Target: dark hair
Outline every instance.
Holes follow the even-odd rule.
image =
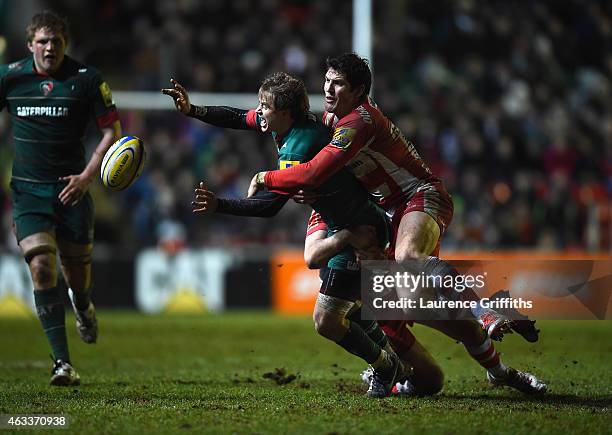
[[[354,89],[362,85],[364,86],[364,91],[362,97],[363,99],[369,94],[372,81],[372,75],[367,60],[354,53],[345,53],[339,56],[327,58],[326,64],[328,69],[332,69],[344,75],[353,90]]]
[[[50,29],[54,33],[62,35],[66,43],[68,43],[68,24],[66,19],[50,11],[44,11],[34,15],[26,28],[26,33],[27,41],[32,42],[36,32],[41,29],[46,28]]]
[[[273,100],[275,110],[289,110],[293,119],[297,120],[306,116],[310,108],[306,88],[303,81],[285,72],[276,72],[266,77],[261,84],[260,88],[260,92],[269,92]]]

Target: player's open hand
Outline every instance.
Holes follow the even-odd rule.
[[[66,181],[67,185],[62,190],[58,196],[59,199],[62,204],[67,205],[74,206],[78,204],[84,196],[88,189],[91,180],[82,174],[77,175],[71,175],[59,178],[60,181]]]
[[[206,184],[202,180],[198,186],[195,190],[195,200],[191,202],[193,208],[192,212],[196,214],[206,214],[213,213],[217,210],[218,204],[218,200],[215,194],[207,188]]]
[[[168,95],[173,98],[176,108],[181,112],[185,114],[189,113],[191,109],[191,105],[188,94],[186,90],[182,85],[172,78],[170,81],[173,85],[173,88],[167,88],[161,89],[161,92],[166,95]]]

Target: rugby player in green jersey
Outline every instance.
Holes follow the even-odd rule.
[[[243,110],[229,107],[209,106],[200,107],[190,104],[187,91],[173,79],[174,88],[161,90],[173,98],[179,111],[210,124],[228,128],[251,129],[272,133],[278,152],[278,169],[284,169],[307,161],[330,141],[329,130],[310,113],[307,94],[303,82],[285,73],[275,73],[264,80],[259,91],[259,104],[256,110]],[[352,354],[359,356],[372,366],[374,371],[368,391],[370,397],[386,397],[397,379],[404,378],[408,371],[399,360],[388,344],[384,334],[376,322],[362,320],[359,310],[359,267],[352,243],[362,248],[364,238],[354,237],[335,255],[330,258],[322,274],[322,284],[313,315],[316,329],[323,336],[335,342]],[[348,170],[342,170],[317,190],[315,200],[311,205],[323,218],[332,234],[349,227],[366,226],[372,230],[371,244],[389,240],[388,223],[384,212],[371,201],[367,192]],[[220,199],[201,182],[195,192],[194,213],[222,213],[245,216],[273,217],[291,197],[272,192],[261,192],[244,199]]]
[[[65,312],[57,274],[57,255],[58,251],[63,275],[69,287],[69,294],[76,316],[77,331],[85,343],[95,343],[98,332],[94,306],[91,301],[91,255],[93,243],[93,203],[87,188],[98,173],[104,153],[121,135],[120,123],[110,90],[98,71],[65,55],[68,34],[66,21],[50,11],[35,14],[26,29],[28,48],[33,55],[22,60],[0,67],[0,110],[6,106],[11,117],[15,152],[12,170],[11,187],[14,227],[17,240],[30,271],[34,287],[34,297],[37,313],[52,350],[54,362],[50,384],[55,385],[78,385],[81,379],[71,364],[65,328]],[[87,125],[93,117],[103,135],[90,159],[86,161],[83,140]]]

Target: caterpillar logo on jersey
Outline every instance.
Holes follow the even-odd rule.
[[[40,85],[40,89],[44,96],[46,96],[52,91],[54,86],[53,82],[49,81],[43,81]]]
[[[299,165],[302,162],[298,161],[294,161],[280,160],[279,163],[279,169],[281,170],[289,168],[293,166]]]
[[[68,107],[39,106],[21,106],[17,108],[17,116],[21,117],[36,116],[59,117],[68,117]]]
[[[336,129],[332,138],[331,143],[332,146],[342,149],[348,148],[352,142],[356,133],[356,129],[350,128],[341,127]]]
[[[99,87],[105,106],[109,107],[115,104],[114,103],[112,95],[110,88],[106,82],[103,82]]]

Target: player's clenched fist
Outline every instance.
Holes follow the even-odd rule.
[[[207,188],[206,184],[202,180],[198,186],[195,190],[195,198],[192,202],[192,206],[193,208],[192,212],[196,214],[204,214],[213,213],[217,210],[218,204],[218,200],[215,194]]]
[[[188,94],[184,87],[174,79],[170,79],[171,82],[174,88],[167,88],[161,89],[161,93],[168,95],[173,98],[176,108],[181,112],[185,114],[189,113],[191,109],[191,105]]]

